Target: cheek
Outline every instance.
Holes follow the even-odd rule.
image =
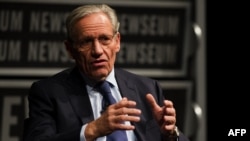
[[[116,55],[120,50],[120,45],[118,43],[113,47],[114,48],[110,50],[110,56],[112,60],[115,60],[116,56]]]
[[[81,53],[77,52],[74,52],[74,56],[73,56],[76,61],[78,61],[82,59]]]
[[[112,68],[115,63],[116,57],[116,53],[118,52],[112,51],[114,52],[110,52],[109,58],[110,56],[109,64],[109,68],[111,68],[112,70]]]
[[[81,66],[86,64],[86,59],[87,55],[80,53],[75,53],[74,56],[74,58],[77,64]]]

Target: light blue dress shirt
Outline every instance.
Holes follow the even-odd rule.
[[[101,94],[91,86],[87,85],[86,87],[88,92],[91,103],[92,109],[94,115],[94,119],[96,119],[101,116],[102,105],[102,101],[103,97],[102,94]],[[111,89],[112,94],[116,101],[120,101],[122,98],[116,81],[114,73],[114,68],[106,79],[106,81],[107,81],[112,84]],[[136,141],[136,138],[134,134],[133,130],[127,130],[126,133],[127,133],[128,141]],[[86,123],[84,126],[83,124],[80,134],[80,141],[86,141],[84,134],[85,129],[87,125]],[[96,141],[106,141],[106,136],[104,136],[96,139]],[[130,124],[130,122],[125,122],[125,124]],[[102,126],[101,124],[100,126]]]

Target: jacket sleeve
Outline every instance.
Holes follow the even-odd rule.
[[[75,126],[75,128],[68,129],[67,131],[59,132],[58,125],[56,120],[57,116],[56,114],[55,107],[56,106],[53,102],[53,98],[47,90],[53,91],[51,87],[49,86],[50,84],[36,82],[32,84],[28,97],[29,107],[29,117],[25,119],[24,126],[23,137],[23,141],[70,141],[74,140],[76,141],[80,141],[80,134],[81,126]]]

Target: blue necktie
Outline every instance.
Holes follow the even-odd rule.
[[[110,86],[108,82],[106,81],[104,81],[99,84],[99,90],[102,95],[103,95],[104,99],[103,103],[106,103],[102,105],[104,109],[109,105],[116,103],[116,101],[112,95],[110,90]],[[107,141],[128,141],[127,136],[125,130],[117,130],[111,133],[112,134],[107,135]]]

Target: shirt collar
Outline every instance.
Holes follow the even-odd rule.
[[[118,86],[115,78],[114,67],[108,76],[107,75],[106,81],[108,81],[111,85],[112,83],[112,87],[117,87]]]

